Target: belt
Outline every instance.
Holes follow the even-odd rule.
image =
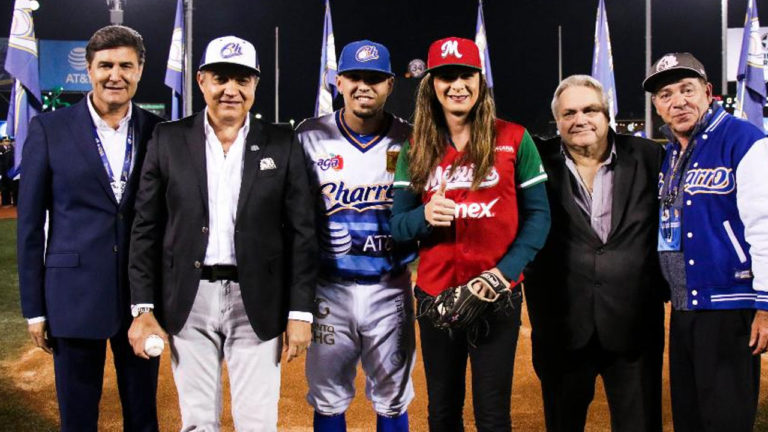
[[[407,271],[407,267],[392,268],[389,272],[379,275],[370,275],[348,276],[333,276],[321,273],[320,278],[330,282],[348,284],[369,285],[373,285],[397,278]]]
[[[240,281],[239,280],[237,267],[233,265],[214,265],[210,266],[202,266],[201,278],[212,282],[222,280],[226,280],[236,282]]]

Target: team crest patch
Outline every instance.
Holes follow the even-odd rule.
[[[676,56],[672,54],[669,54],[660,59],[656,67],[656,72],[660,72],[666,70],[679,64]]]
[[[441,46],[441,58],[445,58],[449,56],[452,56],[458,59],[462,58],[463,56],[458,49],[458,40],[450,40],[445,42]]]
[[[233,42],[225,45],[221,50],[220,55],[225,59],[233,57],[242,55],[242,47],[237,43]]]
[[[355,57],[358,62],[366,62],[378,59],[379,55],[378,51],[376,47],[372,45],[365,45],[361,47],[356,51]]]
[[[325,158],[319,158],[315,163],[321,170],[326,171],[330,169],[337,171],[343,170],[344,164],[343,156],[339,155],[332,154]]]

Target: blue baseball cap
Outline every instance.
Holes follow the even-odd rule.
[[[383,73],[391,76],[395,76],[391,69],[389,50],[384,45],[367,40],[362,40],[349,43],[342,50],[337,70],[339,74],[351,71],[370,71]]]

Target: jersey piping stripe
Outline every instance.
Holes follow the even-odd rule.
[[[341,134],[345,139],[362,152],[366,152],[378,143],[382,141],[387,134],[392,123],[391,115],[387,117],[387,124],[379,134],[375,135],[369,142],[363,142],[357,139],[353,131],[351,131],[343,120],[343,114],[346,109],[343,108],[336,112],[335,118],[337,125]]]
[[[526,188],[528,187],[547,180],[547,174],[544,173],[537,176],[520,184],[518,188]]]
[[[406,187],[410,186],[411,183],[408,181],[397,181],[393,182],[393,187],[398,187],[398,188],[402,187]]]

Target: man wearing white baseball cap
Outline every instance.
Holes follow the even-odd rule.
[[[146,337],[170,333],[172,367],[179,395],[183,430],[219,431],[221,404],[221,359],[227,363],[232,395],[232,414],[237,431],[276,431],[280,378],[280,335],[285,332],[284,351],[289,362],[309,346],[314,296],[316,249],[313,212],[306,205],[311,199],[303,152],[291,129],[262,122],[249,115],[260,73],[256,51],[251,43],[230,35],[209,42],[196,78],[207,105],[201,113],[158,127],[151,141],[137,196],[129,270],[135,319],[128,334],[136,354],[143,357]]]

